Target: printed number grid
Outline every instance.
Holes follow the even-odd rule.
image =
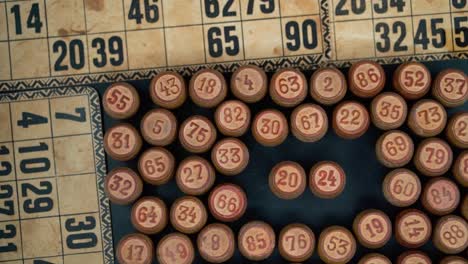
[[[87,95],[0,103],[0,116],[2,123],[0,130],[0,263],[20,264],[49,263],[53,264],[104,263],[100,216],[100,208],[98,203],[93,140],[91,129],[89,99]]]
[[[302,55],[322,55],[324,47],[322,36],[321,10],[319,0],[201,0],[197,1],[187,0],[16,0],[10,1],[0,0],[0,57],[3,63],[0,69],[0,80],[24,80],[84,74],[107,73],[131,70],[139,70],[210,63],[228,62]],[[44,67],[47,61],[49,67]]]
[[[335,41],[335,59],[339,61],[347,60],[373,58],[398,57],[421,55],[431,55],[454,52],[468,51],[468,5],[466,0],[449,0],[439,1],[417,0],[331,0],[330,11]]]

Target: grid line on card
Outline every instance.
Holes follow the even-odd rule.
[[[413,55],[416,55],[416,47],[414,43],[414,32],[415,28],[414,27],[413,10],[413,6],[412,1],[414,0],[410,0],[410,17],[409,17],[411,21],[412,30],[411,31],[411,37],[413,49]]]
[[[161,10],[162,24],[162,28],[164,44],[165,60],[165,65],[166,67],[169,66],[168,58],[168,54],[166,32],[165,18],[164,9],[164,1],[161,1]]]
[[[9,64],[10,78],[8,79],[13,80],[12,63],[11,50],[10,45],[11,47],[10,40],[9,30],[8,15],[7,6],[6,1],[4,4],[5,8],[5,12],[6,28],[6,32],[8,48]],[[13,138],[13,135],[12,136]]]
[[[245,48],[245,35],[243,25],[244,24],[242,8],[242,1],[239,1],[240,23],[241,27],[242,41],[243,59],[247,58],[246,57]]]
[[[91,66],[89,41],[88,36],[87,20],[86,7],[86,1],[84,0],[82,0],[83,6],[84,21],[85,25],[85,30],[86,34],[83,35],[85,35],[86,43],[86,47],[87,53],[85,57],[87,57],[88,58],[83,58],[88,61],[87,66],[88,70],[88,74],[91,73]],[[73,75],[75,74],[70,74]]]
[[[14,168],[15,174],[16,188],[17,202],[18,222],[18,226],[20,230],[19,235],[20,233],[21,251],[21,255],[23,259],[24,257],[24,252],[23,247],[24,249],[22,233],[21,221],[21,216],[19,206],[20,201],[19,194],[19,188],[17,178],[16,166],[15,147],[15,142],[13,136],[14,132],[13,131],[13,118],[11,108],[11,103],[8,103],[9,107],[10,121],[10,127],[12,143],[13,153]]]
[[[371,12],[371,16],[372,32],[373,40],[374,52],[373,57],[376,57],[377,55],[376,40],[375,19],[374,14],[374,10],[373,6],[374,0],[371,0],[371,4],[370,8]]]
[[[48,26],[48,20],[47,11],[46,0],[43,0],[44,7],[45,21],[45,25],[46,35],[45,39],[47,40],[47,46],[48,58],[49,64],[48,62],[49,73],[49,77],[52,77],[51,58],[50,44],[50,40]]]
[[[129,55],[128,47],[128,43],[127,38],[128,40],[127,31],[127,22],[125,14],[125,5],[124,0],[122,0],[122,13],[123,17],[122,17],[124,24],[124,32],[120,31],[117,33],[124,33],[125,39],[126,55],[126,59],[127,69],[130,69],[129,58],[128,53]]]
[[[281,10],[281,0],[278,0],[278,8],[280,24],[281,41],[282,50],[282,54],[283,56],[286,52],[285,51],[284,41],[285,42],[284,38],[283,27],[283,20]]]
[[[59,225],[61,237],[61,243],[62,257],[62,261],[64,261],[64,253],[63,240],[64,240],[62,228],[62,224],[61,217],[62,218],[60,210],[60,200],[58,190],[59,186],[58,185],[57,176],[57,171],[56,166],[57,168],[57,162],[55,152],[54,133],[53,124],[53,120],[50,97],[48,100],[47,98],[49,109],[50,123],[51,133],[51,137],[52,151],[54,159],[54,172],[55,178],[54,176],[56,186],[57,204],[58,215],[59,221]]]
[[[451,32],[452,38],[451,36],[452,47],[452,51],[455,51],[455,34],[454,29],[455,31],[454,23],[454,19],[452,9],[452,4],[451,2],[447,5],[449,5],[450,15]]]
[[[97,201],[97,205],[99,216],[99,221],[101,241],[101,247],[103,254],[103,263],[106,263],[105,258],[106,258],[105,254],[105,250],[106,248],[104,244],[105,242],[105,235],[103,229],[102,217],[101,210],[100,198],[98,197]],[[96,177],[98,177],[96,165],[97,167],[96,152],[96,144],[94,136],[92,141],[93,147],[93,157],[96,174]],[[94,122],[91,122],[91,117],[92,105],[91,98],[88,94],[88,103],[90,111],[89,118],[90,116],[90,129],[94,131]],[[95,181],[96,186],[96,190],[98,190],[98,194],[100,188],[98,180]]]
[[[207,63],[207,57],[206,50],[207,48],[205,38],[205,29],[204,18],[203,5],[202,0],[200,0],[200,10],[201,18],[202,24],[201,22],[202,30],[203,47],[204,57],[204,63]],[[194,26],[193,24],[192,26]]]

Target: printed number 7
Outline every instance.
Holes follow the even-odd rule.
[[[81,108],[75,108],[75,113],[79,115],[75,115],[71,114],[57,112],[55,115],[56,120],[57,119],[60,119],[69,120],[77,122],[86,122],[86,112],[84,107],[79,107]]]

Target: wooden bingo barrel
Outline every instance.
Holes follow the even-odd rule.
[[[180,128],[179,133],[179,138],[180,142],[185,149],[190,152],[195,153],[202,153],[207,151],[211,148],[214,143],[216,139],[217,133],[215,128],[211,121],[204,117],[199,115],[190,117],[183,122]]]
[[[409,135],[404,132],[395,130],[384,133],[378,140],[376,144],[376,156],[380,163],[389,168],[393,168],[400,167],[404,166],[410,162],[413,157],[414,147],[413,141]]]
[[[175,168],[175,159],[173,155],[167,150],[163,148],[159,147],[155,147],[145,151],[140,157],[138,161],[138,167],[140,174],[145,181],[153,185],[161,185],[167,183],[173,176]]]
[[[116,168],[107,174],[105,182],[105,191],[110,201],[114,203],[122,205],[126,205],[130,204],[140,197],[142,192],[143,184],[139,176],[132,170],[128,168]]]
[[[147,113],[142,119],[140,126],[140,130],[143,137],[145,141],[155,146],[165,146],[170,144],[176,139],[177,135],[177,120],[173,113],[167,110],[163,109],[156,109]]]
[[[225,222],[232,222],[237,220],[244,215],[247,207],[247,198],[245,193],[239,186],[232,184],[223,184],[214,188],[211,192],[209,196],[208,201],[209,209],[211,213],[217,220]]]
[[[371,118],[374,125],[379,128],[383,130],[387,130],[396,129],[402,126],[406,120],[408,111],[406,101],[399,95],[395,93],[390,92],[386,92],[381,94],[374,98],[371,104]]]
[[[328,119],[326,113],[323,108],[318,105],[314,104],[304,104],[297,107],[293,112],[290,119],[291,127],[292,134],[298,139],[304,142],[315,142],[323,138],[327,132],[328,128]]]
[[[432,179],[432,180],[428,182],[424,188],[421,199],[422,199],[422,203],[426,210],[436,215],[445,215],[450,213],[454,211],[458,206],[460,202],[460,192],[456,184],[447,178],[443,177]]]
[[[302,72],[298,70],[290,68],[286,68],[280,70],[274,74],[271,80],[270,85],[270,95],[273,101],[277,104],[284,107],[292,107],[296,106],[302,102],[307,95],[308,91],[308,84],[306,79]]]
[[[254,103],[259,101],[264,98],[267,92],[268,88],[268,80],[266,75],[262,68],[252,65],[246,65],[238,68],[233,74],[231,78],[231,90],[234,96],[243,101],[247,103]]]
[[[309,176],[309,186],[313,194],[318,197],[325,199],[331,199],[336,197],[340,195],[344,189],[346,184],[346,175],[344,171],[339,164],[332,161],[322,161],[313,166],[310,171]]]
[[[313,99],[318,102],[324,105],[332,105],[342,100],[346,94],[347,90],[347,83],[345,77],[341,71],[335,68],[322,68],[315,71],[311,78],[310,83],[310,93]]]
[[[358,264],[392,264],[392,262],[385,256],[381,254],[374,253],[370,253],[361,258]]]
[[[382,67],[378,64],[374,62],[370,61],[361,61],[353,64],[348,73],[349,88],[355,95],[364,98],[368,98],[373,97],[379,93],[384,88],[386,80],[386,76],[384,71]]]
[[[455,107],[460,106],[464,104],[468,98],[468,78],[464,72],[459,70],[451,69],[446,69],[438,74],[433,84],[433,88],[432,92],[433,96],[439,100],[444,106],[449,107]]]
[[[161,199],[154,197],[141,197],[133,206],[131,212],[131,221],[134,227],[140,232],[147,234],[155,234],[160,232],[166,227],[167,223],[168,216],[167,209],[165,203]]]
[[[422,97],[427,94],[430,89],[431,85],[431,75],[428,69],[424,64],[417,62],[409,62],[399,65],[394,74],[393,81],[393,87],[405,98],[411,100],[418,99]]]
[[[202,69],[192,76],[189,87],[189,94],[192,101],[197,105],[201,107],[207,108],[211,108],[216,106],[224,100],[227,94],[227,86],[226,81],[223,75],[219,72],[215,70],[209,69]]]
[[[466,264],[468,261],[468,260],[462,257],[456,256],[448,256],[444,258],[440,261],[440,264]]]
[[[397,260],[396,264],[432,264],[432,262],[430,258],[424,253],[420,251],[409,251],[402,253],[397,259]]]
[[[427,215],[420,211],[415,209],[406,209],[398,214],[396,218],[395,225],[395,237],[399,244],[405,247],[410,248],[417,248],[423,245],[430,239],[432,231],[432,227],[431,222]]]
[[[368,209],[358,214],[354,220],[353,225],[353,230],[356,237],[360,244],[368,248],[372,248],[373,249],[383,247],[390,239],[392,235],[392,224],[388,216],[383,212],[379,210],[372,209]]]
[[[252,124],[252,133],[257,142],[265,146],[272,147],[277,146],[284,142],[287,137],[289,132],[288,123],[284,115],[280,111],[272,109],[268,109],[260,112],[256,116]]]
[[[175,72],[161,72],[152,79],[150,86],[150,94],[152,101],[157,105],[169,109],[175,109],[181,106],[186,100],[187,96],[186,85],[184,80],[182,76]]]
[[[434,244],[436,248],[443,252],[447,254],[457,254],[465,251],[468,246],[468,223],[462,218],[458,216],[454,215],[449,215],[443,217],[438,220],[434,230],[433,239]]]
[[[341,137],[345,139],[355,139],[361,137],[368,129],[370,122],[369,114],[366,108],[361,104],[355,101],[347,101],[339,104],[335,109],[333,113],[333,128],[336,134]]]
[[[216,224],[211,224],[202,229],[198,235],[197,242],[198,250],[202,258],[211,263],[222,263],[227,261],[232,258],[235,252],[236,244],[236,239],[232,230],[227,225],[215,223]]]
[[[171,223],[174,228],[180,232],[188,234],[192,234],[198,232],[206,224],[208,216],[206,209],[202,201],[195,197],[191,196],[186,196],[178,199],[172,204],[171,208],[170,217]]]
[[[454,115],[450,119],[447,126],[446,132],[449,142],[458,147],[464,149],[468,148],[468,112],[463,112]]]
[[[242,172],[247,166],[249,162],[249,152],[246,145],[238,139],[234,138],[226,138],[216,143],[212,150],[211,154],[211,158],[214,165],[217,170],[222,174],[231,176],[236,175]]]
[[[183,234],[179,233],[172,233],[163,237],[159,242],[156,249],[157,259],[159,263],[164,264],[189,264],[193,263],[195,257],[195,253],[193,245],[189,237]]]
[[[401,168],[392,171],[387,174],[384,180],[383,185],[383,192],[385,197],[388,202],[395,206],[400,207],[405,207],[413,205],[419,198],[422,191],[421,183],[418,176],[413,172],[407,169]]]
[[[137,156],[140,150],[142,145],[142,141],[140,136],[138,132],[132,125],[125,123],[114,126],[108,129],[104,137],[104,148],[107,154],[112,158],[116,160],[123,161],[127,161],[132,159]]]
[[[356,252],[356,242],[351,232],[347,229],[343,227],[339,226],[331,226],[322,231],[319,238],[318,247],[318,253],[321,260],[328,264],[335,264],[348,263],[354,256]]]
[[[264,222],[260,221],[254,221],[246,224],[240,229],[238,237],[238,246],[239,250],[243,256],[249,260],[254,261],[259,261],[267,259],[273,252],[275,247],[275,235],[274,231],[271,226]]]
[[[292,262],[300,262],[308,260],[313,254],[315,247],[315,236],[311,229],[305,225],[295,223],[297,224],[290,224],[283,228],[280,233],[278,240],[278,245],[279,251],[282,257],[286,260]]]
[[[131,235],[124,236],[119,242],[116,249],[117,259],[119,263],[124,264],[151,264],[153,260],[154,256],[154,247],[153,243],[151,239],[145,235],[139,234],[129,234]]]
[[[272,192],[278,197],[282,199],[294,199],[300,196],[304,191],[306,187],[307,183],[306,174],[302,166],[295,162],[289,161],[281,162],[274,166],[269,175],[269,185]]]
[[[408,121],[408,125],[413,132],[417,135],[423,137],[432,137],[437,135],[441,133],[444,129],[446,125],[447,119],[447,114],[445,110],[441,104],[436,101],[429,99],[423,99],[414,104],[409,114]]]
[[[215,114],[215,122],[219,130],[223,135],[228,136],[237,137],[241,136],[245,134],[249,128],[251,119],[251,115],[250,110],[248,106],[242,102],[237,100],[233,100],[229,101],[226,101],[217,107]]]
[[[451,149],[449,145],[444,141],[440,139],[436,138],[430,138],[422,141],[419,145],[414,156],[414,163],[417,169],[423,174],[427,176],[438,176],[442,175],[447,172],[450,168],[452,163],[453,158],[453,154]]]
[[[126,83],[115,83],[108,87],[103,95],[103,99],[102,104],[105,112],[110,116],[115,119],[126,119],[132,117],[138,110],[140,106],[140,99],[138,93],[135,88],[131,85]]]
[[[463,151],[465,152],[460,153],[458,157],[455,162],[454,167],[453,165],[452,171],[455,177],[455,178],[458,182],[459,183],[465,187],[468,187],[468,151]]]
[[[216,177],[214,168],[208,161],[201,157],[197,156],[190,156],[182,161],[179,165],[176,174],[176,181],[177,185],[181,191],[188,195],[201,195],[207,192],[213,186]]]

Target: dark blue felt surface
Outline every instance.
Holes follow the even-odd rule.
[[[381,187],[384,176],[390,170],[380,165],[376,159],[374,145],[382,131],[371,125],[369,131],[362,137],[356,140],[344,140],[335,135],[331,128],[321,141],[314,143],[301,143],[290,134],[286,142],[276,148],[268,148],[256,143],[250,132],[241,138],[249,148],[251,160],[249,166],[242,174],[232,177],[217,175],[216,184],[230,182],[240,185],[246,192],[248,199],[248,208],[244,217],[230,225],[236,234],[242,225],[251,220],[262,220],[271,224],[278,236],[280,229],[290,223],[297,222],[304,223],[311,227],[317,237],[324,228],[331,225],[342,225],[350,229],[355,216],[364,209],[371,208],[383,210],[393,219],[401,209],[391,206],[384,198]],[[347,185],[341,196],[332,200],[324,200],[313,196],[309,189],[297,199],[289,201],[281,200],[272,194],[268,186],[268,175],[273,165],[284,160],[292,160],[300,163],[308,171],[317,161],[330,160],[338,162],[344,169],[347,175]],[[115,246],[121,237],[134,231],[130,221],[130,206],[122,206],[112,205],[112,217]],[[157,196],[164,200],[168,206],[177,198],[184,195],[177,187],[174,180],[161,187],[145,185],[143,194]],[[154,106],[149,97],[148,90],[149,80],[129,82],[139,90],[142,101],[142,106],[137,115],[129,121],[138,127],[142,116]],[[392,261],[405,250],[393,239],[382,249],[372,251],[360,246],[352,263],[356,263],[365,253],[378,252],[387,255]],[[214,109],[201,109],[188,101],[175,113],[180,123],[189,116],[195,114],[201,114],[213,119]],[[458,68],[468,73],[468,61],[451,61],[426,63],[433,75],[448,67]],[[260,102],[250,106],[253,115],[265,108],[277,108],[268,97]],[[189,154],[176,142],[168,147],[179,162]],[[421,249],[430,255],[435,262],[443,256],[429,242]],[[136,162],[121,163],[108,159],[108,170],[120,166],[127,166],[136,169]],[[277,249],[274,254],[263,263],[284,263]],[[242,258],[237,250],[234,258],[227,263],[252,263]],[[156,244],[163,235],[175,230],[169,226],[163,233],[151,237]],[[385,66],[387,78],[391,80],[395,65]],[[104,115],[104,127],[108,128],[117,122]],[[462,107],[448,110],[449,115],[468,109],[468,103]],[[315,250],[314,256],[307,263],[322,263]],[[108,84],[95,85],[101,95]],[[333,107],[325,107],[330,120]],[[281,109],[288,117],[293,109]],[[195,263],[205,263],[198,254]],[[348,92],[346,99],[357,99]],[[368,106],[371,100],[359,100]],[[390,81],[384,90],[391,91]],[[422,183],[426,182],[427,178],[421,175]],[[419,201],[414,207],[422,209]],[[306,72],[306,77],[310,78],[312,72]],[[416,144],[420,139],[412,135]],[[305,102],[314,102],[309,96]],[[466,195],[466,190],[460,186],[462,193]],[[208,223],[215,222],[211,216]],[[207,197],[203,195],[202,200],[206,202]],[[191,236],[195,243],[196,234]],[[409,132],[406,126],[402,130]],[[145,144],[144,149],[151,147]],[[209,155],[205,154],[205,158],[209,159]],[[225,78],[231,78],[228,73]],[[460,151],[455,149],[455,154]],[[412,165],[408,167],[414,169]]]

